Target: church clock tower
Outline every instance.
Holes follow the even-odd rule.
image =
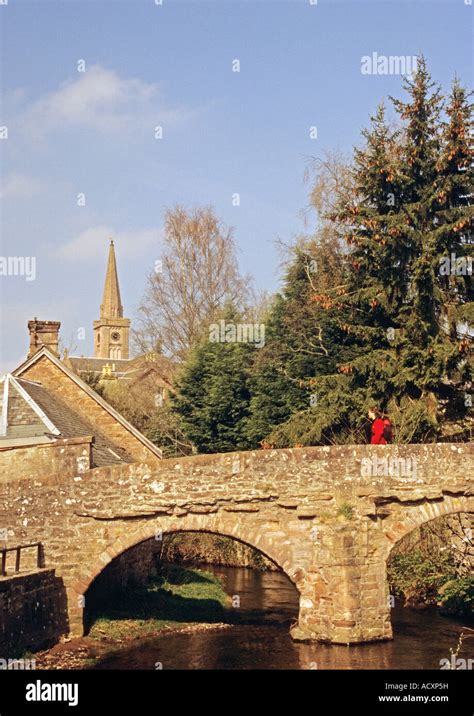
[[[93,322],[94,336],[94,357],[104,359],[129,359],[129,340],[130,320],[123,317],[123,309],[121,301],[114,247],[112,239],[110,243],[107,268],[102,303],[100,307],[100,319]]]

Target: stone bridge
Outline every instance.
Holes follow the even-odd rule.
[[[65,588],[70,633],[83,634],[83,607],[89,586],[106,565],[129,548],[145,540],[175,531],[201,531],[230,536],[261,551],[275,562],[290,578],[300,593],[299,621],[291,630],[295,639],[313,639],[345,644],[385,639],[392,637],[389,592],[386,577],[386,563],[392,547],[410,531],[439,516],[460,512],[473,512],[474,443],[389,446],[333,446],[232,453],[163,460],[158,464],[136,464],[90,470],[67,478],[58,474],[43,478],[0,481],[0,526],[8,528],[11,544],[40,541],[45,545],[46,568],[55,569]]]

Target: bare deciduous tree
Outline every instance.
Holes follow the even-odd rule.
[[[305,173],[305,179],[311,182],[308,211],[315,211],[319,222],[327,220],[327,215],[336,212],[349,201],[355,198],[354,176],[351,161],[339,152],[327,152],[321,157],[313,157],[308,166]]]
[[[199,337],[219,310],[229,301],[241,309],[248,295],[248,279],[240,277],[232,231],[223,225],[210,206],[189,211],[180,205],[166,211],[164,249],[158,268],[147,277],[147,287],[139,309],[138,327],[133,334],[139,350],[153,350],[158,347],[164,353],[174,359],[183,360],[191,346]]]

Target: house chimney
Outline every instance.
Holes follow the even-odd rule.
[[[36,317],[28,322],[30,341],[28,354],[28,358],[32,356],[44,346],[57,356],[59,355],[58,351],[59,331],[61,323],[58,321],[40,321]]]

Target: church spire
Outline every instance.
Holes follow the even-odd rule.
[[[100,307],[100,319],[93,322],[94,334],[94,357],[102,359],[129,359],[129,340],[130,320],[123,317],[123,309],[121,301],[114,246],[113,239],[110,243],[106,275],[104,287],[102,303]]]
[[[121,301],[114,247],[114,243],[112,239],[110,243],[107,268],[102,303],[100,309],[100,318],[118,318],[123,317],[123,309]]]

